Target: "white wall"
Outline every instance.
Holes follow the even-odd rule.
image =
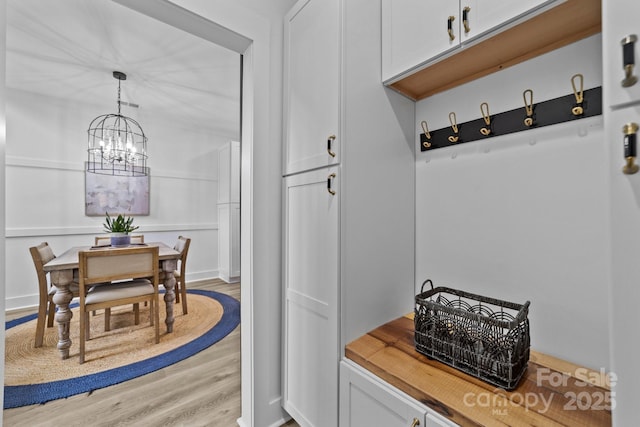
[[[86,159],[86,130],[90,121],[97,115],[113,112],[114,102],[105,99],[102,105],[70,103],[66,100],[46,97],[27,92],[7,89],[6,235],[7,265],[5,276],[7,310],[37,304],[37,279],[27,248],[47,240],[57,254],[71,246],[92,244],[94,236],[102,233],[103,216],[85,217],[83,163]],[[187,273],[187,281],[218,277],[217,234],[217,147],[229,137],[210,134],[157,113],[151,114],[142,110],[122,111],[139,121],[148,137],[150,175],[150,216],[135,216],[135,223],[147,241],[162,241],[172,245],[180,234],[192,237]]]
[[[241,147],[241,176],[242,230],[241,234],[242,364],[242,416],[237,422],[242,426],[280,426],[286,416],[281,404],[281,242],[282,86],[283,15],[294,4],[293,0],[276,0],[269,2],[258,0],[243,0],[235,2],[224,0],[175,0],[177,4],[252,40],[245,56],[244,94],[251,94],[250,99],[244,99]]]
[[[532,348],[595,369],[608,367],[608,299],[609,277],[607,170],[602,116],[576,121],[431,151],[417,155],[416,218],[416,292],[424,279],[431,278],[435,283],[519,303],[531,300],[530,312]],[[597,35],[574,44],[419,102],[416,109],[416,136],[420,133],[420,120],[427,120],[431,131],[449,126],[448,113],[455,110],[459,123],[481,118],[479,104],[488,102],[492,114],[523,107],[522,92],[529,87],[534,91],[534,103],[573,93],[570,78],[575,72],[584,74],[584,89],[602,85],[601,36]]]
[[[341,209],[340,238],[341,242],[342,342],[343,346],[378,326],[411,311],[413,298],[414,266],[415,173],[414,168],[413,126],[415,103],[381,85],[381,26],[372,24],[381,22],[381,0],[350,0],[344,3],[344,16],[346,28],[344,35],[344,99],[345,135],[342,148]]]

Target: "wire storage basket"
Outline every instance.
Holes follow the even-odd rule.
[[[422,284],[421,293],[415,296],[415,346],[417,351],[423,354],[506,390],[515,389],[528,366],[530,347],[530,339],[528,315],[529,301],[522,305],[470,293],[446,287],[433,287],[433,282],[429,279]],[[424,290],[426,284],[432,285],[430,290]]]

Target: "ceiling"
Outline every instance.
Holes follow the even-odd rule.
[[[127,80],[122,83],[122,101],[138,105],[147,115],[156,111],[168,114],[183,122],[196,124],[201,128],[225,139],[239,138],[240,116],[240,55],[232,51],[155,20],[109,0],[7,0],[7,19],[6,84],[11,88],[83,103],[97,103],[96,100],[113,99],[114,111],[96,111],[96,115],[115,112],[118,82],[111,74],[115,70],[127,73]],[[121,108],[124,115],[129,115],[127,108],[135,108],[126,105]]]

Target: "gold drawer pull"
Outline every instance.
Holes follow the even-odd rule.
[[[412,427],[416,427],[420,425],[420,422],[418,418],[414,418],[412,423],[411,426]]]

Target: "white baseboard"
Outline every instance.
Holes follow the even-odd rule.
[[[240,282],[240,276],[228,277],[227,276],[223,274],[219,274],[219,278],[223,280],[228,283],[236,283]]]

